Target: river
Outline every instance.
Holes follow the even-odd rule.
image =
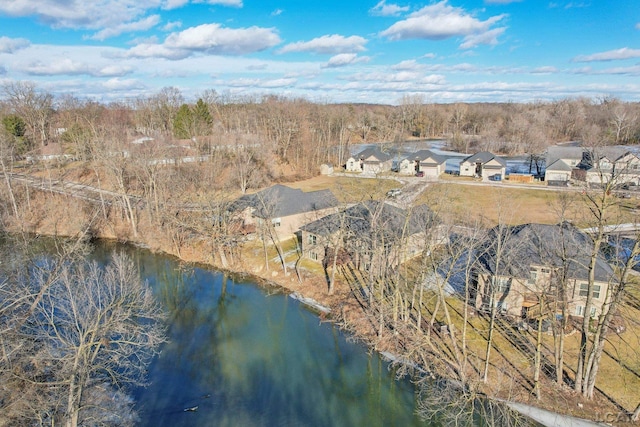
[[[407,380],[396,380],[387,363],[329,323],[322,323],[317,316],[295,300],[275,289],[269,289],[205,268],[185,266],[172,258],[129,247],[126,251],[135,259],[142,276],[152,287],[169,314],[168,327],[169,340],[149,370],[150,385],[134,392],[142,426],[427,426],[415,415],[416,399],[413,385]],[[106,261],[112,245],[101,245],[93,256]]]

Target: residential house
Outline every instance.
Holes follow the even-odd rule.
[[[640,185],[640,158],[634,153],[615,147],[606,147],[608,148],[593,151],[586,153],[583,163],[583,167],[586,171],[585,180],[588,184],[595,185],[600,185],[605,184],[614,179],[617,184],[623,184]]]
[[[385,202],[377,201],[368,201],[353,206],[343,211],[326,216],[301,227],[302,235],[302,248],[304,256],[314,261],[331,264],[336,253],[341,262],[352,261],[358,268],[379,270],[387,266],[394,266],[421,253],[426,247],[442,242],[443,237],[434,214],[425,204],[410,210],[406,210]]]
[[[323,190],[307,192],[282,185],[275,185],[256,193],[242,196],[231,205],[230,210],[236,213],[244,228],[260,231],[263,226],[271,224],[279,241],[292,237],[299,230],[302,225],[337,211],[339,202],[330,190]]]
[[[571,179],[574,168],[561,159],[557,159],[552,163],[547,165],[545,172],[545,182],[550,186],[567,186]]]
[[[393,155],[382,151],[378,146],[368,148],[349,158],[346,163],[346,170],[352,172],[361,172],[371,174],[376,174],[389,171],[391,170],[393,161]]]
[[[504,180],[506,173],[506,161],[500,157],[486,151],[483,151],[472,155],[463,159],[460,163],[460,176],[470,176],[482,178],[483,182],[491,179]]]
[[[480,250],[474,276],[474,283],[471,293],[477,309],[488,311],[493,304],[501,313],[517,317],[536,317],[547,314],[559,314],[564,300],[568,315],[581,317],[585,315],[586,298],[588,290],[589,267],[593,245],[589,236],[568,222],[559,225],[527,224],[506,227],[498,226],[489,231],[484,247]],[[613,270],[603,257],[598,257],[595,270],[595,282],[592,290],[593,304],[590,315],[595,316],[599,314],[606,297],[609,284],[615,279]]]
[[[585,151],[584,148],[577,146],[551,146],[547,148],[546,157],[546,167],[544,181],[550,186],[567,186],[572,178],[576,178],[579,174],[579,165],[582,164]]]
[[[426,178],[436,178],[442,174],[445,170],[446,157],[441,155],[436,154],[429,150],[420,150],[418,152],[408,155],[399,163],[398,172],[404,175],[413,175],[419,172],[422,172]]]

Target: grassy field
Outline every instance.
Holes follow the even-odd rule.
[[[459,177],[454,182],[450,179],[431,184],[415,200],[415,204],[426,204],[441,215],[452,215],[454,221],[465,222],[472,220],[480,220],[486,225],[491,226],[501,222],[509,224],[536,223],[554,224],[560,222],[562,216],[580,226],[589,226],[589,214],[582,191],[550,190],[539,183],[530,184],[530,188],[484,185],[470,185],[464,179]],[[390,189],[403,187],[401,183],[392,179],[368,179],[353,177],[338,177],[321,176],[310,179],[286,184],[292,187],[308,191],[331,189],[341,202],[352,203],[369,199],[382,199]],[[638,217],[639,200],[635,197],[616,200],[620,203],[610,213],[609,222],[614,223],[635,222]]]

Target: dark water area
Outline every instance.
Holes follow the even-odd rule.
[[[321,323],[316,315],[296,301],[274,289],[261,288],[250,282],[203,268],[185,267],[174,259],[127,247],[127,251],[135,260],[142,276],[150,284],[168,312],[168,341],[149,370],[150,386],[136,391],[134,395],[143,426],[428,426],[415,415],[416,398],[413,384],[406,380],[396,380],[387,363],[328,323]],[[96,259],[107,260],[113,247],[104,244],[95,255]]]

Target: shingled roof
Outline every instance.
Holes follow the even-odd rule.
[[[479,163],[484,164],[490,161],[495,159],[501,166],[506,167],[507,165],[505,160],[498,156],[494,154],[487,151],[482,151],[484,152],[479,152],[465,158],[460,162]]]
[[[339,202],[330,190],[323,190],[308,192],[278,184],[253,194],[243,196],[238,199],[232,204],[231,209],[237,211],[241,211],[249,207],[254,209],[253,215],[264,218],[272,218],[283,217],[325,209],[338,206]]]
[[[412,160],[418,160],[422,162],[425,160],[430,158],[434,160],[436,164],[441,164],[446,163],[447,157],[435,153],[430,150],[421,150],[407,156],[406,158]]]
[[[589,236],[571,224],[565,223],[558,225],[551,225],[530,223],[521,225],[505,227],[496,226],[488,232],[484,247],[480,254],[479,261],[483,270],[493,275],[507,276],[521,278],[528,278],[531,265],[553,268],[563,267],[562,247],[566,250],[567,277],[574,279],[588,280],[588,269],[593,243]],[[599,256],[597,260],[595,275],[596,280],[605,282],[610,280],[614,273],[612,268],[603,257]],[[498,241],[502,245],[498,254]],[[498,256],[501,261],[497,267]]]
[[[388,161],[394,157],[393,153],[384,152],[377,146],[374,147],[369,147],[353,156],[354,158],[359,159],[366,159],[373,156],[377,159],[382,162]]]
[[[406,230],[406,236],[415,234],[425,230],[427,223],[435,218],[433,212],[425,205],[417,206],[409,211],[384,202],[376,201],[367,201],[351,207],[341,212],[326,216],[301,227],[304,231],[321,236],[329,236],[342,229],[356,235],[370,234],[377,224],[379,226],[380,237],[395,238],[402,236],[403,230]]]

